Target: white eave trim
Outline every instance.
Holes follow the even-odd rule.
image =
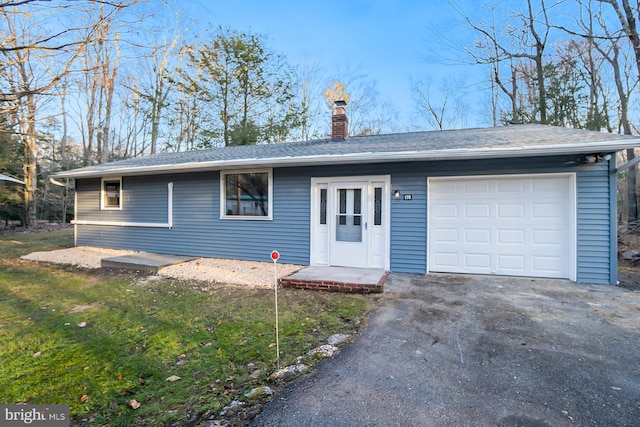
[[[23,185],[27,185],[26,184],[25,182],[11,177],[3,174],[0,174],[0,181],[5,181],[19,184]]]
[[[526,146],[516,147],[501,147],[446,149],[420,151],[388,152],[370,152],[343,154],[334,155],[330,154],[307,156],[260,158],[248,158],[147,166],[117,166],[95,170],[63,172],[55,175],[56,177],[75,178],[92,178],[119,175],[133,175],[160,174],[174,172],[191,172],[229,168],[283,167],[359,163],[375,163],[400,161],[457,160],[560,155],[594,153],[610,153],[629,148],[640,146],[640,138],[614,142],[598,142],[574,144]]]

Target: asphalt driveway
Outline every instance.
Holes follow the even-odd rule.
[[[382,306],[370,319],[368,326],[354,344],[345,347],[336,358],[319,364],[314,375],[290,385],[270,403],[253,423],[258,426],[606,426],[640,426],[640,293],[613,286],[575,284],[568,281],[437,275],[423,276],[392,274],[383,298]]]

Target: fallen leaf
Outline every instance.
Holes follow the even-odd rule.
[[[86,322],[82,322],[76,325],[79,326],[77,327],[83,328],[87,326],[87,323]]]
[[[180,359],[184,359],[186,358],[186,354],[181,354],[177,357]]]
[[[276,347],[276,343],[270,343],[268,347],[269,348],[271,348]]]
[[[119,374],[117,378],[118,378],[118,381],[122,381],[124,377],[123,376],[122,374]]]
[[[89,395],[85,394],[81,396],[80,400],[83,404],[85,402],[89,399]]]
[[[39,351],[35,353],[34,352],[33,357],[37,357],[41,355],[41,352]]]
[[[129,401],[128,400],[128,405],[133,409],[135,410],[139,408],[141,405],[137,400],[133,399]]]
[[[218,327],[221,326],[222,322],[220,320],[217,324]]]
[[[181,377],[174,375],[171,376],[166,379],[166,381],[173,382],[177,381],[181,379]]]

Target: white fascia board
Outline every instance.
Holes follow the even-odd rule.
[[[629,139],[613,142],[597,142],[574,144],[526,146],[516,147],[492,147],[393,152],[368,152],[332,155],[332,154],[308,156],[264,158],[251,158],[145,166],[126,166],[74,172],[73,170],[56,174],[55,177],[76,178],[93,178],[120,175],[132,176],[171,173],[193,172],[234,168],[277,167],[284,167],[362,163],[375,163],[400,161],[459,160],[560,155],[588,153],[610,153],[629,148],[640,146],[640,139]]]
[[[0,181],[6,181],[19,184],[26,185],[26,183],[25,182],[11,177],[3,174],[0,174]]]

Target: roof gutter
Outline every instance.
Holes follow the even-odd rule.
[[[269,166],[274,167],[287,167],[338,164],[395,162],[400,161],[430,161],[459,160],[543,156],[594,153],[610,153],[640,145],[640,139],[627,139],[616,143],[606,142],[597,142],[576,144],[511,147],[502,148],[498,147],[489,147],[477,149],[470,149],[466,148],[439,150],[392,152],[367,152],[332,155],[328,154],[308,156],[264,158],[249,158],[226,160],[219,160],[146,166],[116,166],[110,167],[106,165],[99,169],[81,169],[56,173],[54,177],[71,178],[92,178],[122,175],[126,176],[192,172],[233,168],[245,168]]]
[[[630,168],[640,162],[640,157],[637,157],[630,161],[629,161],[626,163],[617,168],[616,171],[618,173],[625,171],[625,170]]]
[[[3,174],[0,174],[0,181],[5,181],[19,184],[26,185],[26,183],[25,182],[11,177]]]

